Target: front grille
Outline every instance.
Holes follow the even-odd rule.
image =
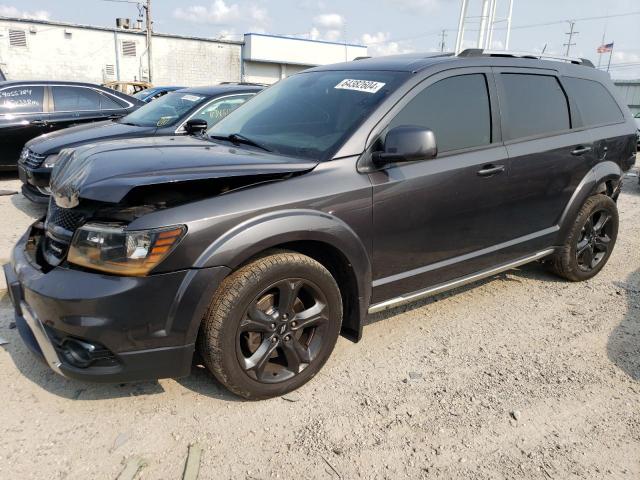
[[[27,167],[35,169],[40,167],[44,161],[46,155],[41,155],[36,153],[25,147],[22,152],[20,158],[20,163]]]
[[[72,209],[67,209],[59,207],[52,198],[49,203],[49,207],[46,220],[47,226],[55,226],[60,227],[72,233],[79,227],[84,220],[84,215]]]
[[[46,237],[44,243],[43,253],[46,260],[51,266],[57,266],[63,261],[66,255],[75,230],[83,224],[86,218],[86,215],[74,209],[66,209],[58,206],[52,197],[49,202],[49,206],[45,223]]]

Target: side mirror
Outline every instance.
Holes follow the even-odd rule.
[[[382,167],[393,162],[406,162],[431,159],[436,157],[437,153],[437,147],[434,132],[427,128],[419,126],[399,126],[392,129],[387,133],[384,144],[384,151],[373,152],[372,158],[374,164],[378,167]]]
[[[201,134],[208,129],[208,124],[205,120],[201,119],[190,119],[185,123],[184,128],[187,134],[192,135],[197,135]]]

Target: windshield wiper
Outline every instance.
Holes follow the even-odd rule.
[[[229,141],[235,144],[244,144],[256,147],[261,149],[267,152],[271,152],[270,149],[251,139],[241,134],[237,133],[234,133],[227,136],[221,135],[211,135],[210,138],[218,140],[224,140]]]

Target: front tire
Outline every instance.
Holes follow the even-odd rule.
[[[247,399],[261,399],[282,395],[299,387],[311,379],[321,369],[333,350],[339,334],[342,318],[342,298],[335,280],[326,268],[311,258],[292,251],[274,250],[246,264],[230,275],[221,283],[202,322],[198,343],[205,365],[224,386],[232,392]]]
[[[609,196],[599,194],[588,198],[580,210],[562,247],[551,257],[550,268],[556,274],[571,281],[583,281],[591,278],[599,272],[607,262],[613,250],[617,238],[619,219],[616,204]]]

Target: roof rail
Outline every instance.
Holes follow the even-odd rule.
[[[472,48],[461,51],[458,55],[460,57],[471,57],[484,56],[503,57],[524,58],[535,59],[552,60],[568,62],[574,64],[578,64],[591,67],[594,67],[593,63],[589,60],[585,58],[563,56],[539,53],[510,51],[492,50],[488,50],[473,48]]]

